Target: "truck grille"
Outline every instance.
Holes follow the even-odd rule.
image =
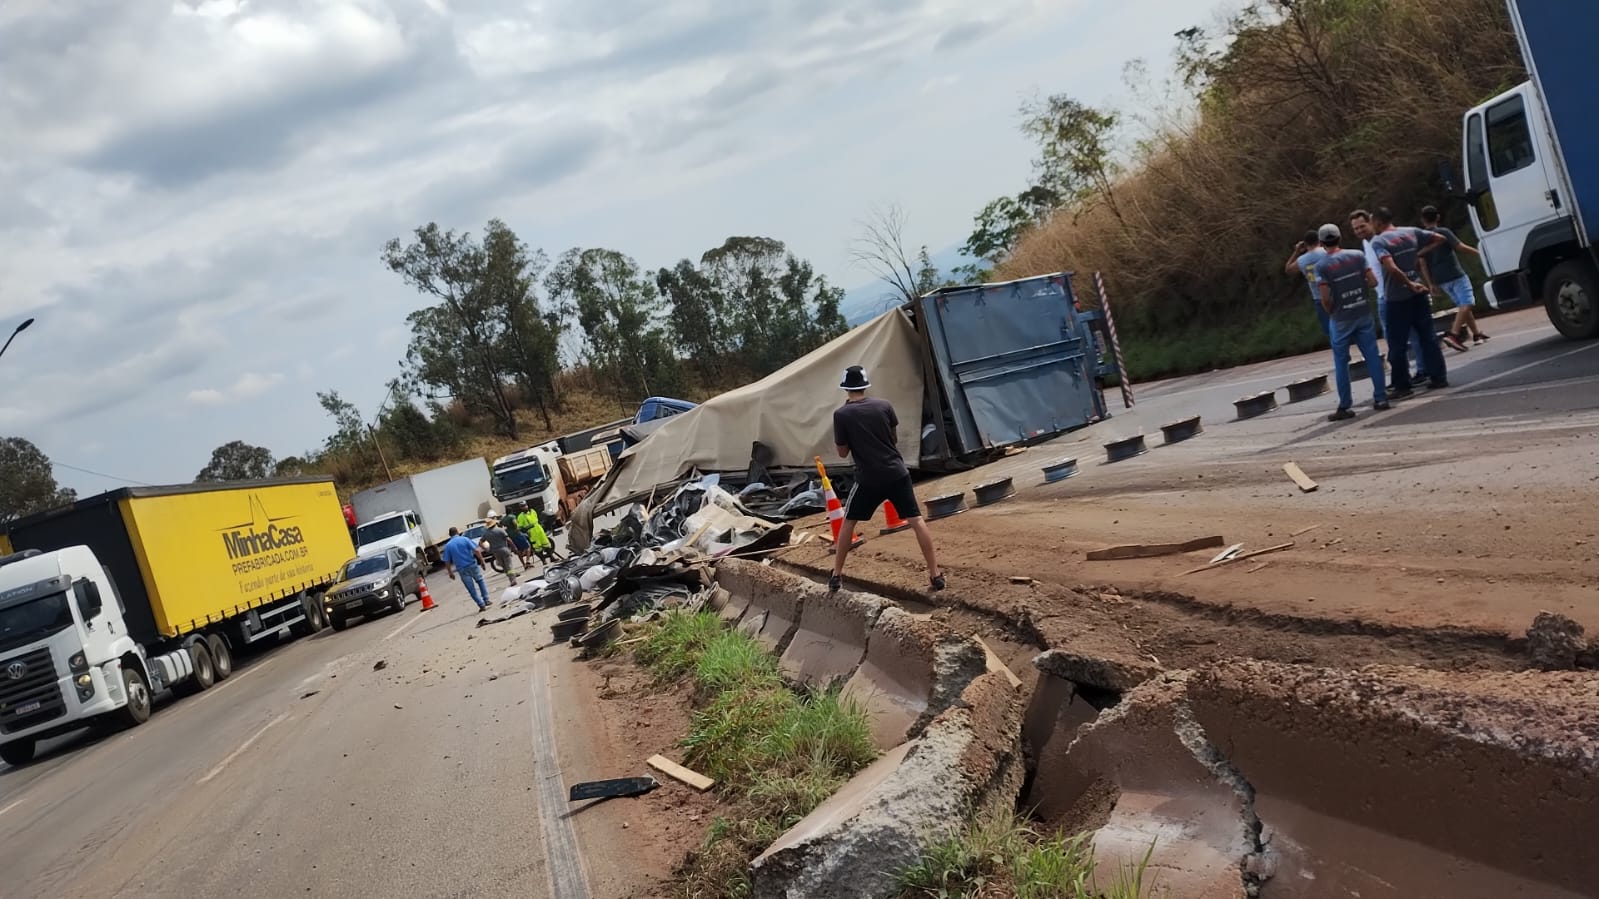
[[[0,733],[14,733],[59,717],[65,713],[66,709],[48,648],[0,660]],[[20,677],[12,677],[13,672],[22,672]]]

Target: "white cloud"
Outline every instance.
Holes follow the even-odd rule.
[[[201,388],[190,391],[187,396],[189,402],[198,405],[220,405],[227,402],[250,399],[261,396],[286,379],[284,375],[276,372],[261,374],[253,372],[244,372],[226,389],[209,388]]]
[[[212,388],[203,388],[190,391],[187,396],[189,402],[196,405],[221,405],[227,401],[227,395],[219,390]]]

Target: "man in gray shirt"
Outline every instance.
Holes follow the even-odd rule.
[[[1461,241],[1452,230],[1442,225],[1440,213],[1436,207],[1428,206],[1421,210],[1422,228],[1445,238],[1445,244],[1421,255],[1420,268],[1423,280],[1433,295],[1441,293],[1449,298],[1457,310],[1456,319],[1447,335],[1456,349],[1464,349],[1465,332],[1469,329],[1475,345],[1490,339],[1479,329],[1474,313],[1475,296],[1473,285],[1460,263],[1457,250],[1480,256],[1477,249]]]
[[[829,590],[839,590],[846,559],[851,548],[857,523],[870,520],[878,507],[887,500],[914,531],[927,564],[931,587],[935,591],[944,589],[945,582],[937,563],[933,542],[918,505],[909,473],[897,445],[898,418],[893,406],[885,400],[866,396],[870,383],[862,366],[856,365],[847,369],[840,387],[846,391],[847,401],[833,413],[833,424],[836,449],[841,458],[849,459],[853,455],[856,468],[854,485],[845,504],[845,517],[837,542],[834,568],[829,581]]]

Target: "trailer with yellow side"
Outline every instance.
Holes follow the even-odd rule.
[[[327,624],[320,596],[354,551],[332,480],[305,478],[121,489],[0,526],[0,702],[0,758],[13,766],[31,760],[37,741],[108,718],[132,726],[149,718],[152,698],[166,689],[182,694],[203,691],[231,674],[233,655],[248,646],[319,630]]]

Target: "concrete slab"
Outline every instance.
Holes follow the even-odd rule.
[[[790,681],[811,686],[826,687],[843,681],[853,674],[865,656],[868,633],[886,605],[886,600],[869,595],[843,591],[832,593],[803,581],[797,581],[795,586],[802,594],[799,623],[779,661],[780,670]]]
[[[902,743],[927,711],[932,700],[937,640],[940,628],[935,622],[918,620],[897,606],[883,609],[869,634],[864,659],[842,690],[846,697],[860,703],[867,709],[872,725],[874,741],[879,747],[890,747]]]

